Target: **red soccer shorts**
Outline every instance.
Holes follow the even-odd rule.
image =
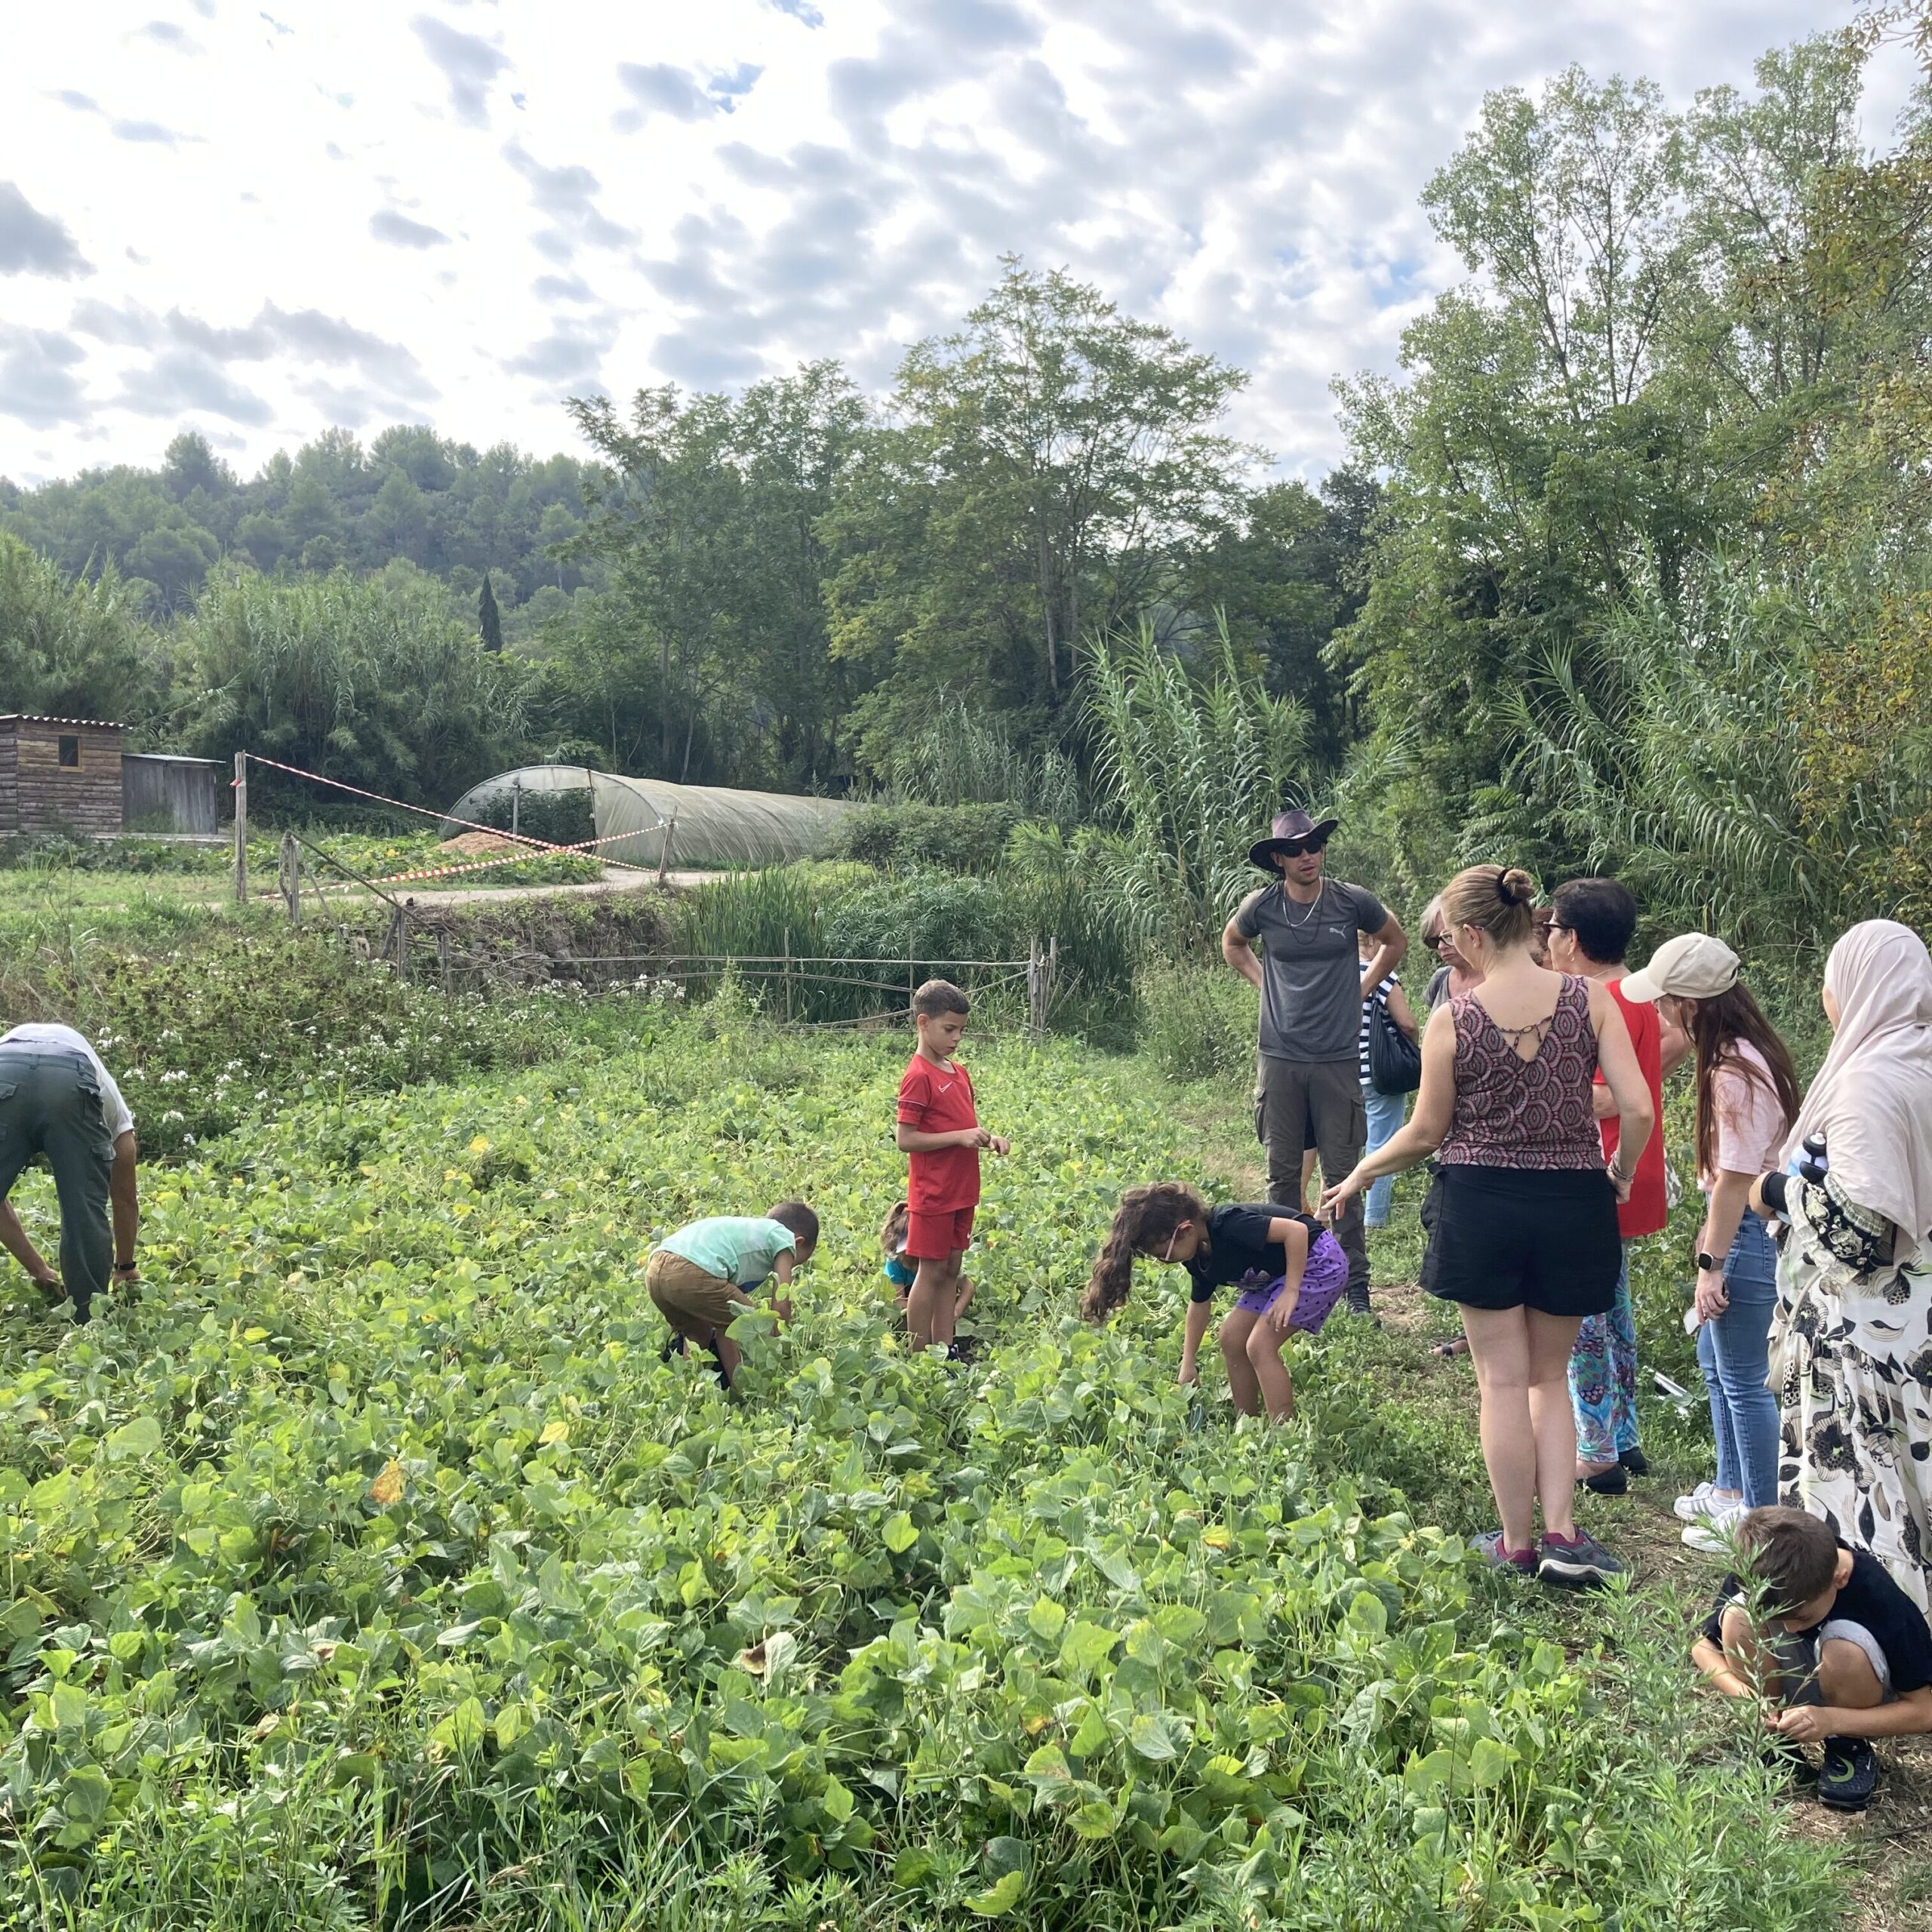
[[[934,1213],[911,1212],[904,1254],[915,1260],[946,1260],[955,1254],[962,1253],[970,1246],[975,1214],[975,1208],[969,1206],[958,1210]]]

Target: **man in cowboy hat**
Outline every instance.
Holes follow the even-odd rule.
[[[1223,950],[1226,961],[1262,994],[1255,1103],[1257,1134],[1266,1149],[1270,1201],[1300,1204],[1304,1148],[1316,1149],[1325,1181],[1348,1174],[1360,1157],[1366,1137],[1358,1054],[1362,1001],[1405,955],[1408,941],[1398,921],[1364,888],[1323,878],[1323,850],[1338,820],[1312,821],[1305,811],[1290,809],[1274,819],[1270,835],[1251,848],[1251,859],[1273,882],[1247,897],[1223,931]],[[1369,1313],[1369,1272],[1360,1194],[1344,1210],[1337,1231],[1349,1263],[1347,1305],[1352,1313]],[[1365,964],[1358,956],[1357,933],[1370,934],[1377,949]],[[1265,949],[1258,959],[1253,945],[1258,938]]]

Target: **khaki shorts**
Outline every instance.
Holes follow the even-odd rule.
[[[736,1284],[707,1272],[684,1257],[661,1248],[651,1255],[646,1269],[646,1286],[652,1301],[678,1334],[709,1346],[751,1303]]]

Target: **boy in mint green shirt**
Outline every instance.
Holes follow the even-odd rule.
[[[774,1276],[781,1290],[788,1286],[795,1268],[809,1259],[818,1241],[819,1223],[815,1211],[801,1201],[776,1204],[764,1217],[714,1217],[691,1223],[666,1237],[648,1259],[645,1284],[653,1302],[675,1331],[678,1349],[693,1340],[717,1356],[721,1379],[728,1389],[741,1357],[740,1352],[725,1333],[733,1319],[752,1306],[751,1292]],[[774,1309],[781,1322],[789,1319],[792,1311],[789,1294],[774,1297]]]

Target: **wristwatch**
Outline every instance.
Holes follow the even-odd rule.
[[[1721,1263],[1715,1258],[1700,1248],[1694,1257],[1696,1267],[1699,1272],[1721,1272]]]

